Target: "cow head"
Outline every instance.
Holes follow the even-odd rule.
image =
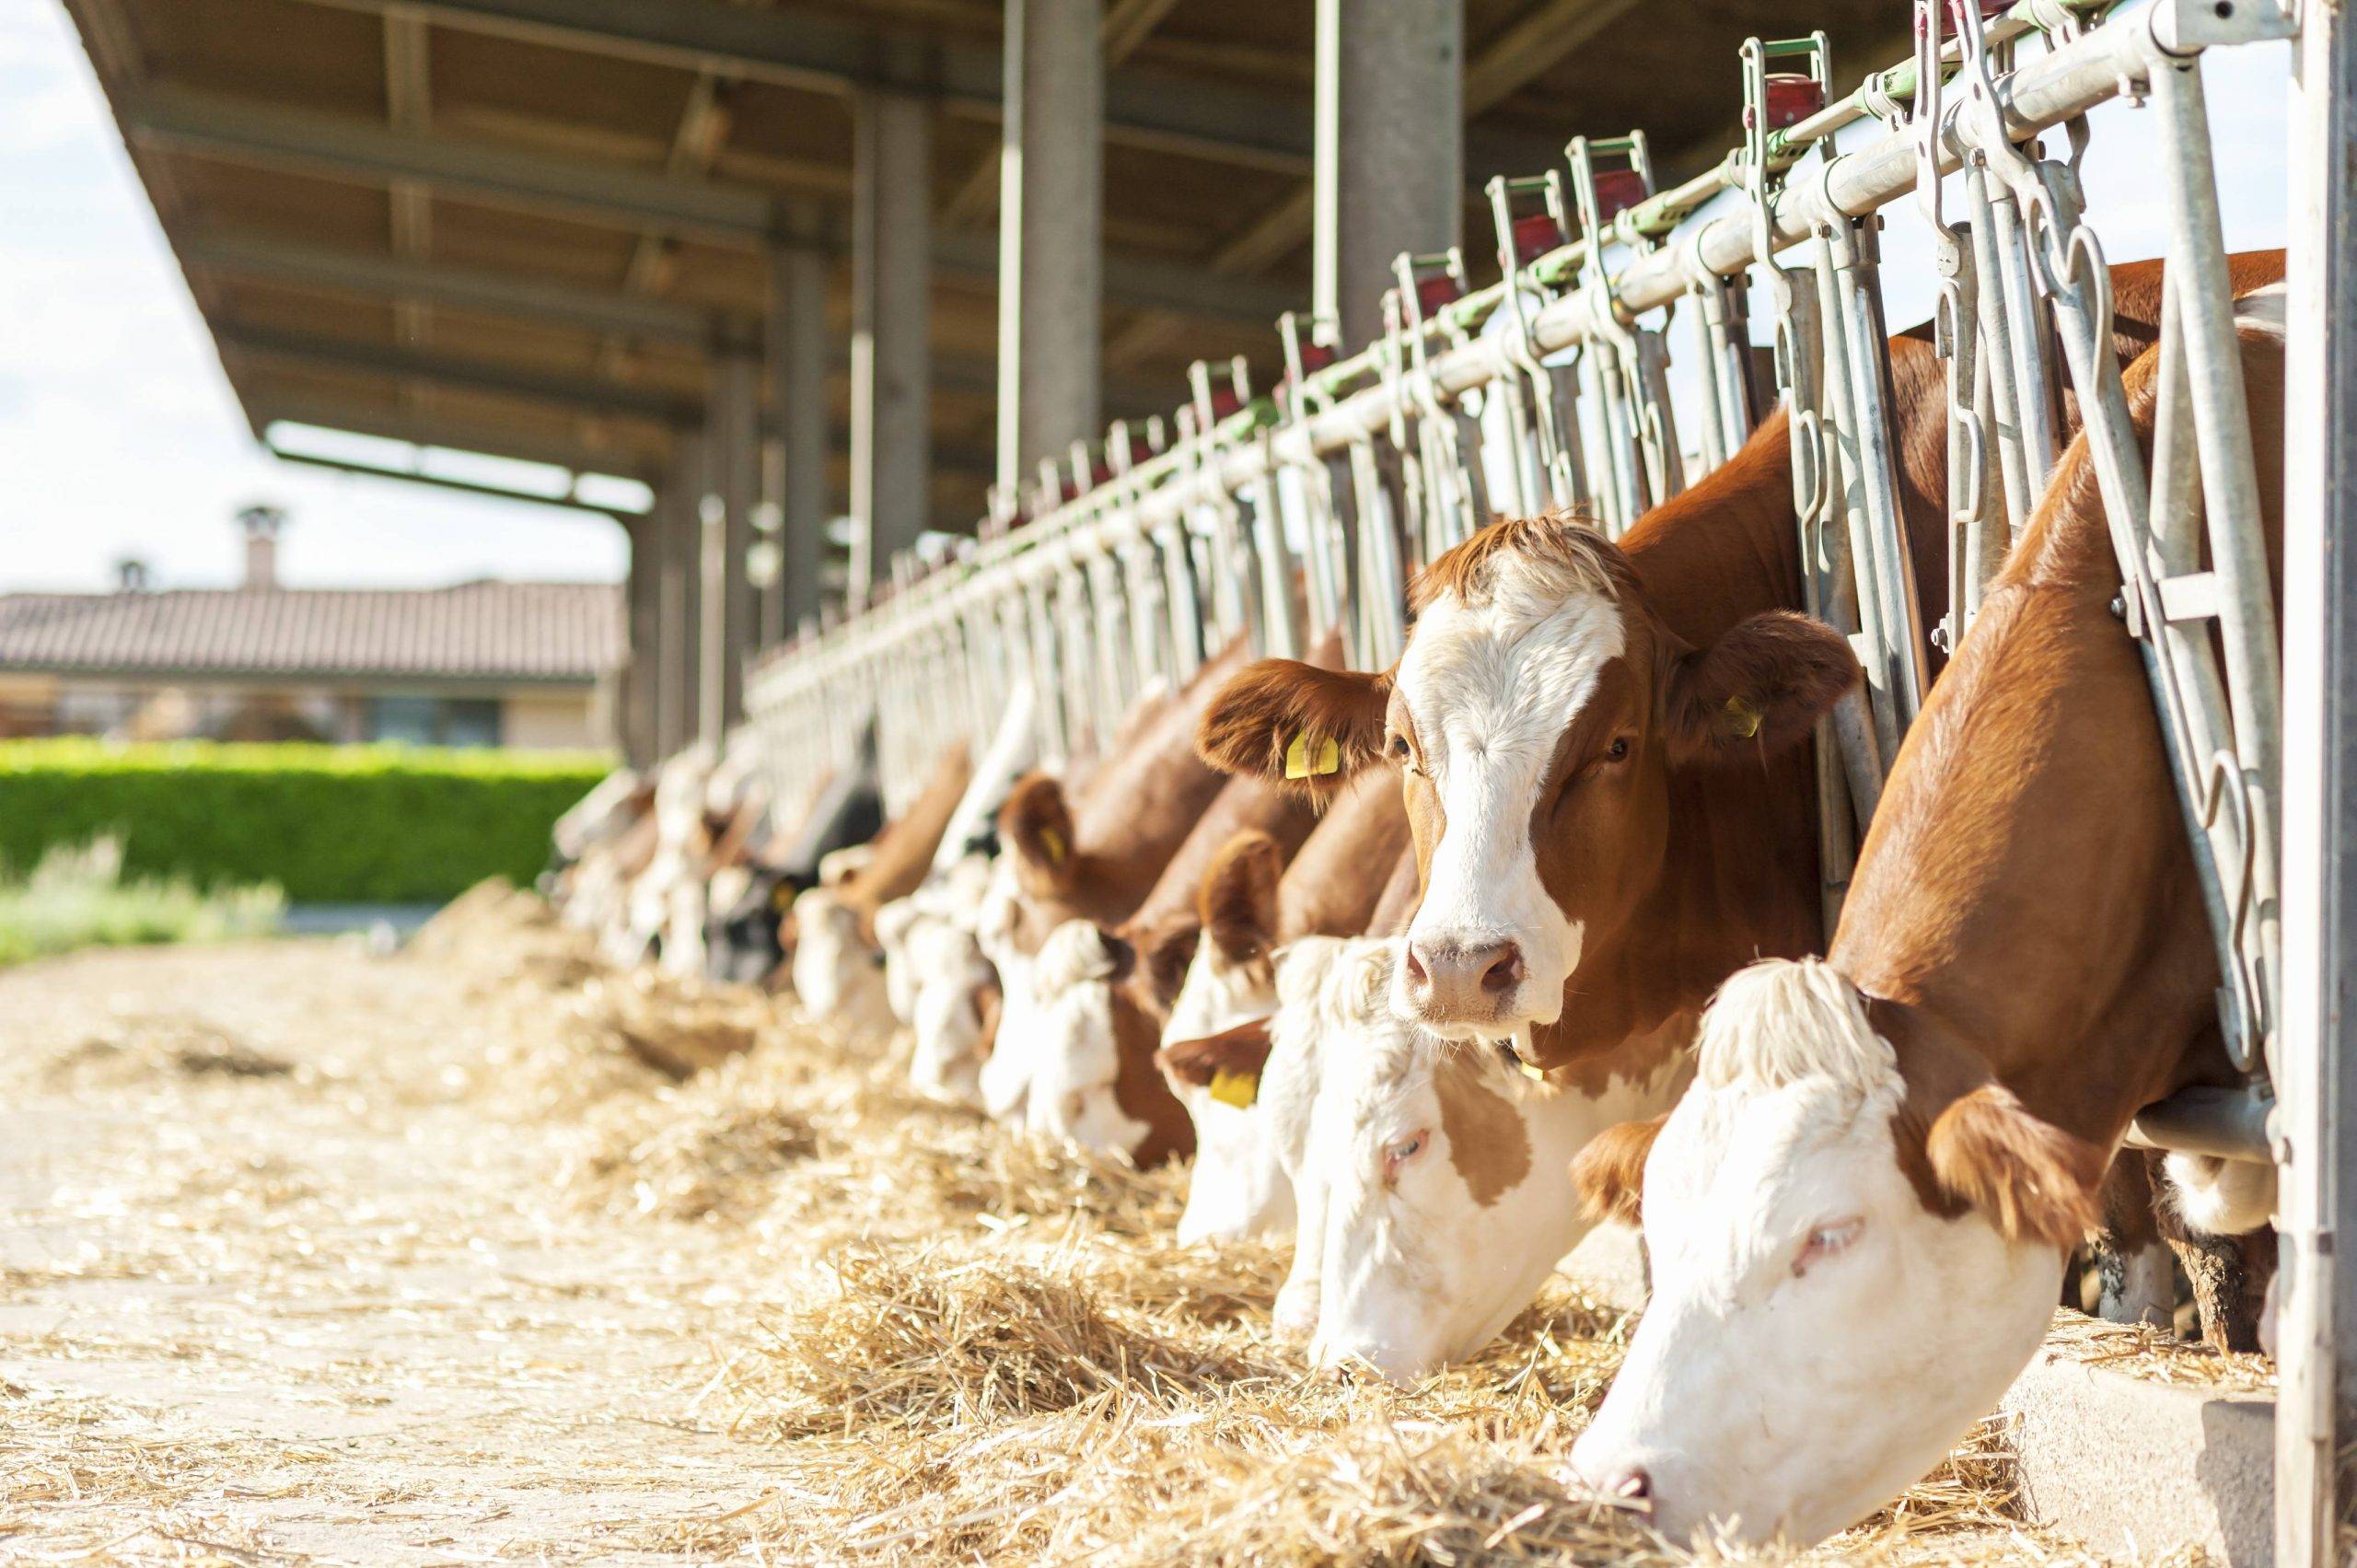
[[[1877,1031],[1861,995],[1826,963],[1765,962],[1731,979],[1703,1018],[1697,1083],[1662,1123],[1603,1138],[1573,1166],[1574,1180],[1596,1209],[1642,1215],[1655,1293],[1605,1403],[1573,1451],[1582,1479],[1608,1494],[1646,1500],[1655,1525],[1676,1541],[1708,1527],[1718,1539],[1810,1543],[1849,1526],[1928,1470],[2000,1396],[2034,1352],[2051,1317],[2064,1257],[2096,1220],[2104,1153],[2034,1116],[1964,1049],[1911,1036],[1899,1047]]]
[[[1326,791],[1378,759],[1400,771],[1422,884],[1391,996],[1401,1016],[1455,1040],[1492,1040],[1557,1019],[1583,952],[1622,931],[1659,882],[1675,830],[1673,801],[1679,776],[1794,745],[1857,679],[1857,663],[1839,633],[1797,615],[1769,611],[1736,624],[1708,648],[1689,647],[1660,622],[1623,554],[1585,522],[1551,517],[1496,522],[1435,562],[1418,580],[1413,633],[1397,667],[1380,674],[1323,671],[1286,661],[1264,661],[1239,673],[1213,702],[1198,734],[1201,751],[1213,764]]]
[[[1151,1063],[1198,934],[1191,918],[1183,917],[1153,930],[1117,935],[1086,921],[1066,922],[1049,935],[1030,970],[1036,1030],[1027,1122],[1033,1130],[1148,1164],[1192,1142],[1185,1114]]]
[[[911,1065],[911,1080],[920,1091],[941,1100],[978,1106],[983,1103],[980,1078],[986,1060],[989,1027],[999,1007],[998,979],[972,932],[954,920],[935,916],[921,923],[908,936],[908,956],[919,977],[910,1019],[914,1039]]]
[[[1458,1046],[1399,1018],[1387,1004],[1396,945],[1363,937],[1336,945],[1312,998],[1295,1002],[1287,1032],[1303,1028],[1315,1039],[1318,1081],[1301,1159],[1302,1204],[1318,1214],[1296,1246],[1318,1249],[1316,1325],[1309,1353],[1318,1366],[1366,1365],[1404,1385],[1479,1350],[1527,1303],[1562,1249],[1547,1240],[1573,1208],[1566,1183],[1540,1168],[1515,1076],[1492,1048]]]
[[[803,891],[793,904],[797,937],[790,966],[795,993],[811,1017],[852,1028],[889,1028],[890,1018],[880,959],[862,937],[858,913],[829,888]]]

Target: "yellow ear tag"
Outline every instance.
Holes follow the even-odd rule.
[[[1740,697],[1731,697],[1725,705],[1731,733],[1741,738],[1751,738],[1758,734],[1762,725],[1762,715],[1759,710]]]
[[[1543,1083],[1547,1081],[1547,1072],[1524,1059],[1512,1038],[1500,1040],[1499,1046],[1515,1068],[1523,1075],[1535,1082]]]
[[[1214,1100],[1240,1109],[1248,1109],[1256,1103],[1260,1075],[1221,1069],[1214,1072],[1208,1086],[1210,1095]]]
[[[1310,749],[1311,737],[1306,732],[1294,738],[1285,752],[1285,778],[1295,779],[1332,774],[1339,771],[1339,742],[1329,737],[1319,742],[1314,755]]]
[[[774,887],[772,897],[772,907],[775,911],[783,912],[790,909],[795,896],[794,890],[790,884],[782,881]]]
[[[1061,834],[1051,829],[1043,829],[1040,833],[1041,843],[1047,852],[1051,865],[1060,865],[1066,855],[1066,845]]]

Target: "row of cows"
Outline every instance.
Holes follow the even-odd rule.
[[[1734,458],[1613,540],[1570,517],[1498,520],[1419,574],[1406,652],[1383,672],[1343,669],[1333,641],[1300,662],[1218,656],[1182,689],[1150,694],[1090,759],[1039,771],[1021,693],[980,758],[953,747],[909,810],[881,821],[871,749],[809,803],[762,803],[741,758],[679,757],[648,784],[614,780],[560,827],[562,903],[619,958],[745,979],[782,967],[809,1014],[855,1030],[909,1029],[918,1086],[1023,1127],[1147,1163],[1191,1156],[1185,1241],[1291,1232],[1294,1260],[1275,1311],[1315,1362],[1409,1380],[1480,1349],[1599,1218],[1642,1225],[1654,1294],[1614,1388],[1570,1457],[1579,1485],[1648,1512],[1666,1533],[1814,1541],[1858,1519],[1931,1468],[2022,1370],[2047,1328],[2071,1253],[2095,1236],[2110,1312],[2166,1311],[2168,1237],[2198,1287],[2207,1333],[2227,1343],[2253,1331],[2272,1167],[2121,1150],[2138,1109],[2184,1086],[2233,1082],[2214,1018],[2212,950],[2137,647],[2111,607],[2118,578],[2085,442],[2074,440],[1897,759],[1833,931],[1821,914],[1811,738],[1861,674],[1847,641],[1803,614],[1788,429],[1779,413]],[[1945,598],[1944,377],[1927,340],[1907,333],[1888,344],[1906,518],[1928,618]],[[2282,253],[2235,260],[2257,451],[2281,451]],[[2152,423],[2161,271],[2146,262],[2115,270],[2116,345],[2140,424]]]

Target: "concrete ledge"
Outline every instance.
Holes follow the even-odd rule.
[[[2026,1512],[2100,1551],[2142,1557],[2195,1546],[2229,1565],[2263,1564],[2273,1560],[2273,1395],[2154,1382],[2045,1349],[2005,1395],[2000,1409],[2017,1419],[2016,1442]]]
[[[2194,1547],[2232,1568],[2273,1562],[2273,1395],[2156,1382],[2078,1358],[2069,1349],[2043,1348],[2001,1401],[2000,1411],[2015,1418],[2015,1442],[2026,1514],[2103,1553],[2142,1560]],[[1560,1265],[1578,1284],[1611,1305],[1631,1310],[1643,1306],[1645,1274],[1635,1232],[1604,1225],[1592,1234]]]

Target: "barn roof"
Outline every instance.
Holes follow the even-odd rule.
[[[624,650],[621,589],[610,585],[479,580],[443,588],[326,589],[258,588],[0,595],[0,672],[190,679],[341,679],[588,683],[616,667]]]
[[[848,242],[853,96],[875,87],[923,93],[933,108],[933,522],[962,528],[981,514],[991,465],[1003,5],[975,0],[66,0],[246,415],[258,436],[282,419],[653,479],[678,432],[700,414],[712,344],[755,329],[767,311],[762,245],[784,238],[839,256]],[[1104,398],[1108,418],[1175,409],[1189,361],[1248,355],[1263,385],[1277,368],[1272,318],[1308,300],[1313,6],[1251,0],[1106,0]],[[1487,233],[1476,193],[1484,177],[1559,167],[1566,137],[1646,128],[1666,177],[1713,161],[1733,138],[1739,41],[1829,29],[1844,82],[1904,52],[1908,11],[1887,0],[1722,0],[1693,7],[1615,0],[1466,0],[1467,236]],[[832,504],[845,505],[848,364],[837,363],[829,394],[838,435]],[[848,266],[833,267],[831,317],[839,335],[850,317]]]

